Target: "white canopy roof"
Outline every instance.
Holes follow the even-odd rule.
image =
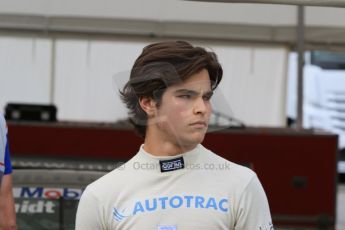
[[[220,2],[193,1],[159,0],[120,0],[116,1],[108,0],[28,0],[24,1],[18,0],[0,0],[0,31],[27,31],[47,34],[52,33],[57,34],[62,33],[80,33],[108,35],[127,35],[146,36],[166,38],[208,39],[224,41],[231,41],[267,43],[281,43],[294,46],[296,39],[297,7],[290,4],[305,4],[305,48],[323,48],[335,50],[345,49],[345,7],[345,0],[251,0],[247,1],[233,0],[220,0]],[[252,4],[254,3],[272,3],[270,4]],[[240,3],[228,3],[230,2],[242,2]],[[291,5],[277,5],[279,4],[289,4]],[[321,6],[333,6],[331,7],[319,7]]]

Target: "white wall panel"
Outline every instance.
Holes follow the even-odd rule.
[[[126,82],[129,76],[129,71],[132,66],[135,59],[140,53],[144,44],[142,43],[97,41],[77,40],[58,40],[56,44],[56,50],[55,101],[59,109],[58,117],[62,120],[82,120],[87,121],[110,122],[127,117],[127,112],[122,102],[120,101],[118,92],[121,87],[121,83]]]
[[[223,106],[218,106],[217,110],[230,109],[230,112],[226,111],[221,111],[241,120],[246,124],[253,126],[284,126],[286,117],[285,113],[286,87],[286,67],[288,50],[283,47],[237,47],[213,46],[214,50],[218,55],[221,62],[224,68],[224,77],[219,89],[224,96],[226,103],[223,103]]]
[[[48,39],[36,38],[26,37],[28,38],[10,37],[1,36],[0,41],[0,111],[4,112],[4,107],[8,102],[25,103],[50,103],[51,65],[51,41]]]

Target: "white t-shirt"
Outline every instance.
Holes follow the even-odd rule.
[[[157,157],[148,153],[141,147],[139,151],[130,161],[102,177],[88,186],[82,196],[78,208],[76,222],[76,230],[134,230],[138,229],[153,230],[262,230],[269,230],[273,229],[269,207],[265,193],[255,173],[248,168],[232,163],[208,150],[199,144],[194,150],[172,157]]]

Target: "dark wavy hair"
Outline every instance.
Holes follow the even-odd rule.
[[[130,78],[120,93],[122,101],[124,102],[129,110],[129,119],[140,136],[145,137],[147,121],[147,114],[141,107],[138,100],[143,97],[148,97],[153,98],[159,107],[162,95],[167,87],[184,81],[194,74],[199,72],[204,69],[207,69],[210,77],[212,91],[216,88],[222,79],[223,71],[215,53],[207,51],[201,47],[195,47],[184,41],[170,41],[151,44],[145,47],[140,55],[136,60],[133,66],[130,74]]]

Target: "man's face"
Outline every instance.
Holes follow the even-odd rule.
[[[185,81],[167,88],[162,97],[160,106],[157,108],[156,113],[157,123],[153,125],[157,128],[158,138],[162,141],[167,141],[182,147],[192,147],[202,142],[206,133],[211,112],[211,108],[210,99],[213,93],[211,89],[211,84],[209,75],[207,70],[204,69],[198,73],[193,75]]]

